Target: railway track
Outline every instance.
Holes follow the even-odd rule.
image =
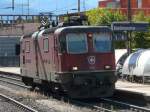
[[[112,109],[110,110],[117,111],[119,108],[119,110],[123,110],[133,112],[150,112],[150,108],[147,108],[135,105],[123,102],[119,101],[106,98],[102,98],[100,99],[106,103],[110,104],[110,107],[108,107]]]
[[[101,112],[115,112],[113,110],[105,108],[105,107],[94,105],[89,103],[81,102],[83,101],[73,100],[69,100],[69,102],[74,104],[77,105],[90,108],[90,109]]]
[[[21,78],[21,76],[14,74],[0,74],[0,81],[6,83],[21,87],[25,88],[30,89],[29,87],[19,83],[22,83]],[[92,109],[103,111],[108,112],[113,112],[111,110],[107,109],[97,106],[92,105],[90,104],[77,101],[73,100],[69,100],[69,102],[78,104],[83,106],[87,106],[91,108]],[[3,96],[1,97],[5,96],[0,94],[0,97]],[[68,101],[68,98],[64,98],[67,99]],[[31,110],[30,112],[32,112]]]
[[[17,101],[13,99],[8,97],[5,95],[0,93],[0,98],[1,98],[16,106],[18,108],[26,112],[39,112],[35,110]]]
[[[13,74],[0,74],[0,82],[1,82],[13,85],[21,87],[22,88],[29,89],[32,87],[26,86],[25,86],[21,79],[21,76]]]
[[[122,110],[126,111],[135,112],[150,112],[150,109],[148,108],[146,108],[130,104],[114,100],[105,98],[101,98],[99,102],[96,103],[98,104],[90,103],[91,102],[87,103],[82,101],[76,100],[69,100],[70,103],[76,104],[80,106],[88,107],[97,111],[110,112],[117,112]],[[0,81],[10,84],[12,84],[23,88],[30,89],[30,87],[24,85],[21,80],[21,76],[17,75],[9,74],[5,75],[7,74],[0,74]]]
[[[98,101],[95,105],[95,103],[90,104],[92,103],[86,103],[81,101],[73,100],[69,101],[72,103],[74,103],[81,106],[90,108],[96,110],[94,111],[103,112],[150,112],[150,109],[148,108],[138,106],[127,103],[122,102],[118,101],[105,98],[101,98],[98,104]]]

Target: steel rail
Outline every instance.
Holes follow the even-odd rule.
[[[113,105],[116,104],[128,107],[131,109],[129,110],[137,110],[143,112],[150,112],[150,109],[148,108],[138,106],[127,103],[126,103],[119,101],[109,99],[103,98],[101,98],[101,100],[111,103],[113,103]]]
[[[18,86],[23,88],[30,89],[30,87],[23,85],[11,82],[0,79],[1,82],[3,82],[14,85]]]
[[[107,109],[103,107],[98,106],[91,104],[79,101],[70,99],[69,98],[69,102],[77,104],[81,106],[85,106],[91,108],[91,109],[95,109],[96,111],[109,112],[115,112],[113,110]]]
[[[83,104],[86,105],[94,109],[99,111],[110,112],[115,112],[112,110],[106,109],[106,108],[94,105],[86,103]]]
[[[12,78],[8,76],[0,75],[0,77],[7,79],[15,80],[16,81],[20,81],[21,82],[23,80],[16,78]]]
[[[5,79],[8,79],[20,82],[23,82],[20,80],[22,79],[14,78],[13,79],[13,75],[18,77],[19,76],[19,78],[21,78],[21,76],[20,75],[12,73],[5,73],[7,74],[6,76],[4,72],[4,76],[3,74],[0,74],[0,78],[1,77]],[[30,88],[29,86],[22,85],[17,83],[4,80],[0,79],[1,82],[3,82],[14,85],[27,89],[31,89]],[[11,75],[10,76],[10,74],[11,74]],[[8,77],[8,75],[9,75],[9,76]]]
[[[8,97],[5,95],[0,93],[0,98],[1,96],[4,100],[5,99],[9,101],[18,107],[23,110],[25,110],[29,112],[38,112],[38,111],[31,108],[13,99]]]

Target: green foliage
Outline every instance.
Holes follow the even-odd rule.
[[[125,16],[120,13],[122,12],[116,11],[115,12],[115,13],[109,9],[105,9],[95,8],[97,9],[93,9],[87,12],[86,11],[86,16],[87,14],[88,18],[90,25],[96,25],[94,26],[103,25],[111,25],[112,22],[117,21],[122,21],[126,20],[126,17]]]
[[[134,38],[133,42],[135,46],[132,47],[136,48],[146,48],[144,49],[149,48],[150,48],[150,33],[138,32],[137,32],[133,35],[135,35]]]
[[[112,22],[117,21],[125,21],[126,19],[126,18],[121,12],[117,11],[115,11],[115,12],[109,9],[105,9],[95,8],[97,9],[93,9],[87,12],[86,15],[88,16],[88,20],[91,26],[92,25],[97,26],[104,25],[108,25],[110,26]],[[125,48],[125,42],[119,41],[121,42],[114,42],[116,48]]]
[[[64,18],[64,22],[68,22],[69,21],[69,17],[67,16],[65,17]]]
[[[120,49],[122,49],[126,47],[126,43],[123,41],[116,41],[115,43],[114,41],[115,47],[115,48]]]
[[[131,43],[135,43],[133,45],[133,48],[150,48],[150,29],[149,32],[137,32],[133,33],[133,42]],[[136,22],[149,22],[150,24],[150,17],[146,17],[144,14],[144,12],[139,12],[138,14],[133,17],[133,21]]]
[[[143,11],[140,11],[138,14],[133,16],[133,21],[135,22],[139,22],[147,20],[146,19]]]
[[[93,9],[87,12],[86,13],[87,17],[88,15],[88,20],[91,26],[92,25],[96,26],[103,25],[111,25],[112,22],[117,21],[125,21],[127,20],[126,16],[122,14],[119,10],[117,11],[113,11],[109,9],[105,9],[95,8],[97,9]],[[132,33],[132,37],[131,42],[132,40],[131,44],[132,42],[132,48],[150,48],[150,31],[148,32],[136,32]],[[135,22],[149,22],[150,24],[150,16],[145,16],[144,12],[140,11],[142,12],[140,12],[136,15],[134,15],[132,19],[134,23]],[[121,42],[121,41],[119,42],[115,42],[116,49],[117,48],[125,48],[125,42]]]

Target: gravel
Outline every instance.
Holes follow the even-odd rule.
[[[47,97],[38,93],[34,92],[31,92],[27,90],[20,87],[14,86],[9,84],[5,84],[0,82],[0,93],[4,94],[24,104],[40,112],[92,112],[94,111],[86,108],[76,106],[72,104],[66,103],[63,101],[58,100],[53,98]],[[19,111],[10,111],[8,110],[4,111],[3,106],[2,104],[2,111],[0,111],[1,112],[21,112]]]
[[[59,101],[55,99],[48,99],[50,100],[44,99],[46,100],[37,100],[38,103],[42,104],[51,108],[60,112],[94,112],[94,110],[89,109],[82,107],[76,106],[72,104],[68,103],[64,103],[63,101]]]
[[[26,91],[16,91],[11,88],[0,86],[0,91],[1,93],[6,95],[26,105],[40,112],[58,112],[56,111],[49,111],[52,110],[48,107],[41,105],[43,104],[36,103],[36,100],[34,99],[45,99],[45,97],[35,93]],[[1,112],[19,112],[17,111],[4,111],[4,110]]]
[[[12,104],[5,100],[1,98],[0,99],[0,112],[26,112],[22,110],[21,110]]]

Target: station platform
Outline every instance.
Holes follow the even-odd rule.
[[[127,93],[128,92],[129,93],[141,95],[146,99],[144,100],[150,101],[150,83],[149,85],[147,84],[142,84],[127,82],[129,81],[118,80],[116,84],[116,90],[119,91],[125,91]]]
[[[0,67],[0,73],[7,73],[18,74],[19,76],[20,72],[20,67]]]

